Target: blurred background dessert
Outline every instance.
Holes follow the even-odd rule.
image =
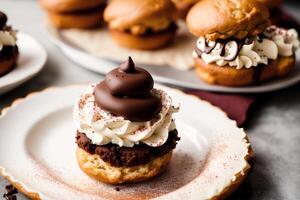
[[[104,19],[108,24],[110,33],[113,39],[120,45],[129,48],[145,50],[152,50],[164,47],[165,46],[172,41],[176,33],[176,10],[174,4],[169,0],[112,0],[104,11]]]
[[[189,29],[193,34],[199,37],[194,54],[196,71],[200,78],[208,83],[229,86],[240,86],[256,84],[270,79],[276,77],[282,77],[287,75],[295,65],[295,52],[299,46],[298,34],[295,29],[285,29],[274,26],[269,26],[269,12],[266,6],[255,1],[249,0],[241,0],[238,2],[231,0],[202,0],[191,9],[187,17],[187,21]],[[198,20],[206,17],[212,20]]]
[[[94,28],[101,25],[103,21],[103,12],[106,4],[106,0],[90,0],[86,1],[76,0],[40,0],[40,5],[46,10],[49,20],[51,24],[58,28]]]

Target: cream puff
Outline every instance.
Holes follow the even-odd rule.
[[[93,28],[99,26],[103,21],[103,12],[106,4],[106,0],[90,0],[86,1],[78,0],[40,0],[41,5],[47,12],[48,17],[51,24],[58,28]]]
[[[202,0],[193,7],[188,14],[187,18],[187,22],[190,32],[200,38],[197,41],[195,50],[193,53],[195,60],[196,71],[200,78],[210,84],[217,84],[227,86],[242,86],[260,83],[275,77],[279,77],[286,76],[295,65],[295,52],[299,45],[298,34],[296,30],[292,29],[285,29],[269,25],[269,15],[268,8],[264,5],[258,2],[250,0],[242,0],[238,1],[232,0]],[[200,20],[205,18],[210,20]]]
[[[16,31],[11,28],[11,27],[7,25],[7,17],[4,13],[0,11],[0,76],[3,76],[14,68],[17,62],[18,55],[19,55],[17,43]]]
[[[120,45],[129,48],[144,50],[152,50],[164,47],[171,42],[175,35],[176,31],[176,22],[177,16],[174,4],[169,0],[142,0],[144,1],[136,0],[112,0],[104,11],[104,19],[108,24],[110,33],[113,39]]]
[[[136,67],[130,57],[127,62],[123,63],[120,67],[115,69],[108,73],[104,81],[97,84],[90,85],[85,93],[81,95],[74,108],[73,116],[77,127],[77,135],[76,139],[78,146],[76,154],[79,166],[84,173],[93,178],[100,181],[111,184],[115,184],[144,181],[153,178],[163,171],[171,159],[172,153],[179,139],[174,120],[172,116],[179,109],[172,105],[172,98],[165,92],[159,89],[153,88],[154,83],[151,75],[143,69]]]
[[[183,19],[185,19],[186,16],[190,8],[200,0],[172,0],[175,5],[178,12],[178,16]]]

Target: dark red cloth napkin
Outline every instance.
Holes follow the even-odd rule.
[[[247,119],[248,112],[253,104],[257,101],[257,97],[251,96],[242,95],[230,94],[224,94],[208,92],[204,91],[194,90],[188,90],[187,93],[195,95],[201,98],[222,109],[227,114],[229,118],[233,119],[237,122],[238,126],[240,126],[244,125]]]
[[[239,127],[244,126],[248,119],[248,114],[253,104],[258,101],[261,96],[255,95],[248,95],[230,94],[218,93],[208,92],[196,90],[187,90],[184,92],[198,96],[202,99],[207,101],[220,108],[226,113],[227,113],[228,117],[236,121]],[[295,28],[300,33],[300,23],[291,15],[282,9],[276,9],[276,15],[279,16],[277,22],[281,27],[290,28]]]

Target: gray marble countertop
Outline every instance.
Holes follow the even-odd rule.
[[[258,102],[250,116],[249,122],[245,128],[248,133],[255,152],[255,166],[250,175],[242,186],[230,199],[273,200],[294,200],[299,199],[300,195],[300,91],[300,85],[291,88],[266,95]],[[48,60],[46,66],[37,76],[20,87],[0,97],[0,109],[10,104],[15,98],[22,97],[31,92],[41,90],[50,86],[60,86],[80,83],[95,82],[100,80],[104,77],[81,68],[67,59],[47,38],[45,30],[44,15],[35,0],[0,0],[0,9],[6,12],[9,17],[9,21],[14,27],[35,37],[46,49],[48,53]],[[285,8],[300,19],[300,4],[293,3],[286,3]],[[8,182],[0,177],[0,195],[4,194],[4,186]],[[19,194],[18,199],[25,200],[27,198]]]

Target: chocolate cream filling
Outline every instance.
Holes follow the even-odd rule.
[[[2,50],[0,52],[0,62],[1,62],[12,59],[17,59],[19,53],[18,48],[16,45],[14,46],[3,46]]]
[[[83,133],[77,132],[76,141],[78,147],[82,149],[91,154],[95,154],[99,155],[102,160],[108,163],[113,166],[118,167],[129,167],[141,165],[146,164],[152,160],[156,158],[164,155],[176,148],[177,142],[180,138],[178,136],[177,130],[172,130],[174,131],[169,132],[169,136],[167,141],[163,145],[159,147],[151,147],[145,144],[141,143],[132,147],[119,147],[118,145],[110,143],[106,145],[98,145],[92,144],[92,141]]]
[[[224,59],[224,60],[229,62],[235,60],[239,54],[241,49],[243,45],[248,45],[252,43],[254,39],[253,37],[249,37],[242,40],[233,39],[210,41],[205,38],[203,44],[203,50],[201,50],[197,47],[196,46],[195,51],[199,58],[201,58],[201,55],[204,53],[208,54],[212,52],[216,47],[218,43],[221,45],[221,50],[219,55],[225,58]],[[251,69],[253,72],[253,80],[256,84],[259,83],[261,75],[263,71],[265,64],[260,64],[255,68]],[[228,56],[229,57],[224,57],[225,56],[225,51],[226,45],[230,42],[235,44],[232,44],[236,47],[234,53]],[[257,36],[257,40],[258,42],[262,42],[264,38],[268,38],[262,33]]]
[[[221,46],[220,56],[224,58],[224,60],[230,62],[230,61],[234,61],[237,57],[238,56],[243,45],[248,45],[252,43],[253,42],[253,38],[246,38],[242,40],[234,39],[230,39],[213,41],[209,41],[209,40],[205,38],[203,44],[203,50],[202,50],[197,47],[196,46],[195,51],[200,59],[203,53],[208,54],[209,54],[216,48],[218,44]],[[228,55],[226,55],[226,46],[229,45],[230,45],[234,47],[234,52]],[[264,36],[260,36],[261,39]]]

